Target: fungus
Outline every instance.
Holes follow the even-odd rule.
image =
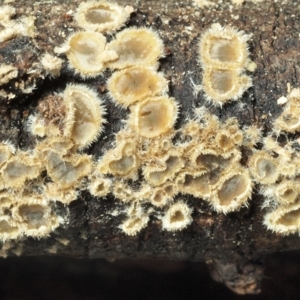
[[[96,197],[102,197],[106,196],[109,192],[112,184],[112,181],[108,178],[98,175],[99,176],[96,175],[89,177],[90,181],[89,179],[88,189],[91,194],[92,195]]]
[[[14,239],[18,238],[21,234],[21,232],[17,224],[8,216],[0,216],[0,240],[2,243],[8,240]]]
[[[173,98],[163,97],[157,97],[155,98],[149,98],[139,103],[133,107],[129,123],[139,135],[148,138],[153,138],[168,132],[173,127],[177,117],[178,106],[177,105]]]
[[[268,154],[262,151],[259,151],[254,154],[251,158],[249,164],[251,172],[255,180],[263,184],[270,184],[275,183],[278,178],[279,174],[279,171],[275,159]]]
[[[155,166],[148,166],[144,168],[143,172],[146,180],[151,184],[155,186],[160,185],[164,183],[168,180],[172,180],[177,172],[184,166],[184,164],[181,158],[175,155],[166,155],[164,165],[161,169]]]
[[[56,182],[63,189],[65,189],[73,186],[80,181],[80,179],[86,176],[90,173],[92,168],[92,164],[91,157],[87,155],[74,155],[67,157],[62,158],[60,155],[54,152],[49,152],[47,156],[47,162],[46,166],[48,174],[54,182]]]
[[[129,17],[133,9],[131,7],[127,6],[124,8],[116,4],[108,2],[104,0],[105,1],[98,1],[82,2],[78,7],[77,11],[75,15],[75,19],[79,26],[87,30],[97,31],[103,33],[111,33],[117,30],[125,24]]]
[[[41,170],[40,163],[28,154],[25,152],[20,152],[13,156],[12,156],[6,164],[1,170],[3,181],[6,187],[18,188],[23,186],[26,180],[34,179],[38,177]]]
[[[9,160],[15,151],[14,147],[6,143],[0,143],[0,171],[2,167],[6,165],[6,164]]]
[[[77,32],[71,35],[65,43],[60,50],[56,49],[56,53],[65,52],[70,63],[70,67],[74,69],[76,73],[80,74],[84,78],[97,76],[102,73],[105,67],[104,66],[105,60],[104,62],[102,56],[105,50],[106,38],[101,34],[96,32],[90,31],[85,32]]]
[[[101,100],[96,93],[96,92],[84,85],[76,84],[78,85],[68,85],[64,92],[64,101],[68,110],[68,114],[65,123],[65,127],[64,131],[65,135],[70,137],[81,150],[89,146],[98,138],[102,131],[105,120],[103,116],[105,112],[105,109],[102,104]]]
[[[171,231],[176,231],[181,230],[187,227],[192,221],[191,212],[193,211],[183,202],[181,201],[176,203],[169,207],[164,216],[162,219],[162,226],[164,230]]]
[[[29,236],[37,237],[39,238],[47,235],[56,228],[59,224],[59,219],[51,210],[48,203],[44,203],[36,204],[33,200],[28,200],[27,202],[17,207],[13,210],[13,214],[14,218],[20,222],[20,228],[24,235]]]
[[[108,67],[115,69],[121,69],[137,65],[141,65],[145,67],[151,67],[158,68],[158,59],[164,56],[164,47],[163,43],[156,32],[150,29],[144,28],[130,28],[124,30],[120,32],[116,35],[116,39],[111,42],[107,45],[107,50],[116,52],[118,57],[114,60],[108,62]]]
[[[135,144],[133,140],[131,143],[124,141],[117,146],[117,148],[107,151],[104,156],[99,163],[98,168],[101,173],[108,174],[112,174],[118,177],[136,178],[136,172],[139,166],[139,162],[136,155]]]
[[[149,220],[149,216],[146,214],[144,214],[139,216],[135,216],[128,218],[122,225],[121,223],[120,229],[126,234],[130,236],[134,236],[144,228],[146,227]]]
[[[0,67],[0,86],[5,84],[9,83],[10,80],[16,78],[18,75],[18,69],[15,67],[11,65],[2,64]]]
[[[161,207],[165,206],[168,202],[172,200],[177,191],[176,186],[170,183],[166,183],[166,184],[156,188],[151,192],[150,201],[153,205],[157,207]]]
[[[230,100],[236,100],[241,97],[244,92],[253,84],[251,78],[245,75],[241,75],[239,70],[232,70],[222,69],[206,68],[203,75],[203,89],[205,93],[206,98],[213,103],[219,104],[221,106],[226,102]]]
[[[252,182],[250,177],[248,173],[244,170],[240,170],[231,172],[223,177],[221,182],[216,189],[213,194],[211,199],[211,203],[214,209],[218,212],[228,213],[234,211],[239,210],[242,205],[246,205],[248,199],[251,195],[252,191]]]
[[[299,193],[299,189],[296,182],[286,180],[284,181],[283,181],[278,185],[277,185],[275,193],[277,200],[280,204],[290,204],[294,203],[297,198]]]
[[[168,88],[168,83],[161,73],[157,73],[152,69],[139,66],[128,68],[113,74],[108,81],[107,85],[110,92],[111,97],[116,103],[121,105],[127,107],[138,101],[142,100],[147,97],[161,94],[165,94]]]
[[[188,171],[184,171],[179,174],[176,181],[179,191],[183,193],[192,195],[199,198],[206,198],[210,197],[211,191],[210,177],[208,173],[202,171],[200,172]]]
[[[300,203],[295,203],[297,204],[279,206],[278,208],[266,214],[263,222],[267,229],[271,230],[275,232],[280,233],[285,235],[298,232],[300,231]]]
[[[48,53],[47,53],[42,57],[41,61],[42,65],[47,73],[52,77],[56,77],[60,76],[60,72],[62,67],[63,60]]]
[[[249,55],[248,50],[247,41],[250,39],[251,35],[246,35],[243,31],[239,31],[229,26],[223,28],[219,23],[215,23],[202,35],[199,46],[200,46],[200,59],[202,63],[205,67],[210,67],[218,69],[238,69],[244,67]]]

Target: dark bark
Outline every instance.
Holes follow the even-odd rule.
[[[125,1],[134,6],[134,11],[127,26],[150,26],[158,31],[164,42],[168,55],[161,60],[160,67],[170,81],[170,95],[180,102],[180,114],[176,126],[180,127],[187,117],[191,116],[194,107],[207,106],[210,112],[216,115],[223,121],[230,117],[237,117],[240,125],[256,125],[263,128],[266,135],[272,128],[272,123],[282,110],[276,101],[279,97],[287,94],[287,82],[293,87],[298,87],[299,73],[299,38],[300,26],[297,0],[286,3],[267,1],[257,4],[248,1],[240,6],[236,6],[227,1],[214,7],[198,8],[187,1],[181,2],[169,1],[168,5],[161,1]],[[104,212],[116,209],[125,209],[126,205],[110,196],[106,200],[94,198],[87,192],[82,192],[77,200],[72,202],[68,207],[61,206],[57,208],[66,213],[69,209],[70,217],[69,223],[59,228],[47,238],[39,240],[29,238],[15,243],[6,254],[14,255],[13,250],[22,245],[22,255],[36,255],[49,254],[49,250],[57,254],[75,257],[105,258],[110,260],[128,257],[140,258],[151,257],[165,257],[176,260],[207,261],[211,267],[214,278],[224,283],[238,293],[254,293],[259,291],[259,283],[262,277],[262,266],[265,255],[278,251],[294,250],[300,248],[300,240],[298,235],[281,236],[266,230],[262,223],[264,211],[260,208],[263,198],[254,191],[249,207],[227,215],[212,212],[205,202],[189,196],[185,199],[189,206],[194,207],[193,223],[186,229],[177,233],[162,231],[160,221],[151,219],[147,227],[136,236],[130,237],[123,234],[118,227],[126,215],[100,217]],[[0,105],[0,132],[1,140],[8,139],[22,150],[32,148],[36,139],[28,133],[25,127],[28,117],[37,106],[38,101],[50,92],[63,90],[67,83],[83,82],[81,78],[68,69],[66,59],[60,77],[56,79],[44,78],[42,71],[38,70],[29,75],[25,72],[33,68],[45,52],[53,53],[54,47],[62,44],[72,28],[77,29],[76,23],[67,12],[76,10],[77,4],[81,1],[54,1],[50,3],[30,0],[11,3],[17,10],[16,18],[31,14],[36,17],[36,38],[19,37],[0,44],[0,63],[12,63],[19,69],[18,78],[1,87],[4,91],[16,95],[10,100],[2,98]],[[243,108],[236,102],[226,104],[223,108],[207,105],[202,92],[194,96],[190,79],[199,84],[201,80],[201,68],[198,62],[197,45],[202,32],[211,24],[218,22],[225,25],[231,25],[253,35],[249,43],[251,59],[258,65],[253,75],[253,86],[242,96]],[[106,79],[111,74],[108,70],[104,75],[84,81],[96,89],[106,101],[108,113],[105,131],[86,153],[99,157],[109,148],[114,139],[114,134],[122,128],[121,120],[126,118],[127,112],[119,109],[110,101],[105,87]],[[65,245],[56,239],[66,239],[70,242]],[[33,87],[32,91],[25,92],[26,87]],[[25,86],[19,86],[23,80]]]

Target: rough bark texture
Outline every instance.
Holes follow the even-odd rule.
[[[240,6],[232,5],[230,1],[225,1],[216,6],[199,8],[188,1],[181,2],[169,1],[124,1],[134,7],[134,11],[127,26],[150,26],[158,31],[164,42],[167,56],[161,60],[160,67],[170,82],[170,94],[180,102],[180,114],[176,126],[181,126],[186,118],[192,115],[193,108],[206,105],[210,112],[223,120],[233,116],[238,118],[240,125],[255,124],[264,129],[265,134],[271,130],[272,122],[281,112],[281,107],[275,102],[279,97],[287,94],[287,82],[293,87],[299,87],[299,33],[300,29],[298,0],[283,2],[264,1],[258,4],[247,2]],[[266,230],[262,223],[261,196],[254,192],[249,207],[228,215],[213,213],[205,202],[189,196],[185,199],[189,206],[194,207],[193,222],[187,229],[174,233],[162,231],[160,221],[153,219],[137,236],[131,237],[124,235],[118,227],[125,217],[121,215],[114,217],[106,214],[103,218],[103,212],[126,208],[124,203],[112,197],[105,199],[93,198],[88,192],[84,192],[66,208],[62,206],[58,209],[69,211],[70,217],[69,223],[58,229],[47,238],[39,240],[30,238],[22,240],[22,255],[40,255],[54,252],[58,255],[65,255],[75,257],[106,258],[110,260],[128,257],[140,258],[151,257],[165,257],[177,260],[208,261],[214,278],[224,283],[238,293],[254,293],[259,291],[259,283],[262,277],[262,266],[265,255],[273,252],[300,249],[300,240],[298,235],[281,236]],[[37,106],[38,100],[52,91],[62,91],[67,83],[83,82],[81,78],[68,69],[66,59],[60,77],[56,79],[44,78],[42,70],[35,69],[35,63],[39,62],[42,54],[46,52],[53,53],[54,47],[62,44],[69,33],[78,28],[69,10],[75,11],[79,1],[28,1],[15,1],[11,5],[17,8],[17,16],[30,15],[35,16],[36,35],[34,39],[22,36],[0,44],[0,63],[13,63],[19,70],[18,78],[1,87],[4,91],[16,95],[12,100],[2,99],[0,103],[0,132],[1,140],[9,139],[13,144],[25,150],[34,146],[35,138],[28,133],[25,127],[29,115]],[[253,75],[253,86],[242,96],[243,107],[237,102],[228,103],[222,108],[210,106],[206,102],[202,93],[194,95],[191,79],[198,85],[201,81],[201,68],[198,62],[197,44],[203,30],[216,21],[226,25],[231,25],[253,35],[249,43],[251,59],[258,65]],[[118,108],[109,100],[105,85],[106,79],[111,73],[107,70],[106,75],[83,81],[97,89],[106,102],[108,122],[103,135],[85,152],[99,157],[110,146],[114,139],[114,134],[122,128],[121,120],[127,118],[127,112]],[[69,239],[69,243],[65,246],[57,241],[57,238]],[[17,247],[17,243],[6,254],[14,255],[13,249]],[[28,74],[29,68],[35,71]]]

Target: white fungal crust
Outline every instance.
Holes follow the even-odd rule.
[[[252,191],[252,182],[250,177],[248,173],[244,170],[237,170],[230,173],[223,177],[222,180],[214,192],[212,196],[211,203],[212,207],[218,212],[227,213],[239,210],[243,205],[247,205],[247,201],[251,195]]]
[[[200,46],[200,57],[201,63],[205,66],[209,66],[213,68],[220,69],[235,69],[244,68],[247,61],[249,55],[248,50],[247,41],[250,39],[251,35],[246,35],[243,31],[239,31],[234,28],[229,26],[223,28],[219,23],[215,23],[206,31],[202,34],[199,46]]]
[[[71,35],[67,40],[63,46],[61,52],[66,52],[66,54],[70,64],[70,67],[75,70],[76,73],[80,74],[83,78],[94,77],[100,75],[104,69],[104,63],[103,59],[101,55],[105,49],[106,41],[105,37],[101,34],[96,32],[90,31],[83,32],[77,32]]]
[[[140,66],[134,66],[136,67],[127,68],[113,74],[108,81],[107,85],[110,92],[111,98],[118,104],[124,107],[127,107],[150,96],[155,96],[161,94],[165,94],[168,89],[168,83],[161,73],[156,73],[153,69]]]
[[[192,219],[191,215],[192,211],[184,202],[181,201],[176,203],[169,207],[162,219],[162,227],[164,230],[171,231],[179,231],[185,228],[190,224],[191,224],[193,219]]]
[[[112,3],[102,0],[103,1],[98,1],[82,2],[78,7],[77,11],[75,15],[75,19],[80,27],[87,30],[97,31],[103,33],[111,33],[117,30],[125,24],[129,17],[132,10],[130,7],[122,7],[117,4]]]
[[[118,58],[107,63],[107,67],[115,69],[122,69],[133,66],[140,65],[145,67],[149,67],[158,68],[158,59],[164,56],[164,48],[163,43],[156,32],[150,29],[146,28],[130,28],[124,30],[120,32],[116,35],[116,39],[111,42],[107,45],[107,50],[116,52],[118,57]]]
[[[300,202],[292,205],[286,205],[280,206],[276,209],[270,212],[265,215],[263,223],[268,229],[281,234],[285,235],[300,232]]]
[[[67,108],[67,116],[65,122],[65,128],[64,132],[67,137],[68,135],[79,149],[83,149],[88,147],[95,141],[97,140],[103,129],[103,124],[105,123],[104,114],[106,112],[101,100],[98,96],[96,92],[84,85],[76,84],[78,85],[68,85],[64,92],[64,101]]]
[[[174,98],[162,97],[158,97],[154,98],[149,98],[143,101],[138,103],[136,106],[132,107],[132,110],[129,122],[129,124],[137,133],[143,137],[150,138],[157,137],[170,131],[174,125],[177,118],[178,107],[176,102]]]

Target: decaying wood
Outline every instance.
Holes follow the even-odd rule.
[[[207,106],[210,112],[218,116],[223,121],[230,117],[237,117],[241,125],[257,125],[267,134],[272,128],[272,123],[282,110],[275,100],[287,93],[287,85],[299,88],[299,38],[300,26],[297,0],[285,1],[265,1],[258,3],[247,1],[240,6],[234,5],[228,0],[215,6],[199,7],[188,1],[128,1],[121,3],[134,6],[134,11],[127,26],[149,26],[158,31],[164,42],[167,56],[161,60],[160,67],[170,82],[170,94],[180,102],[180,115],[176,126],[181,126],[187,117],[191,116],[194,107]],[[62,206],[57,208],[69,214],[69,223],[59,228],[47,238],[38,240],[30,238],[15,242],[11,241],[7,251],[3,248],[2,252],[8,255],[32,255],[54,254],[76,257],[105,258],[109,260],[130,257],[138,258],[153,257],[165,257],[178,260],[207,261],[214,278],[224,283],[238,293],[257,293],[259,289],[265,255],[273,252],[300,249],[300,239],[298,235],[283,236],[267,231],[262,224],[263,212],[261,208],[262,196],[254,192],[249,207],[227,215],[212,212],[206,202],[190,197],[185,197],[186,202],[194,208],[193,223],[185,230],[174,233],[161,230],[160,221],[154,219],[136,236],[130,237],[123,234],[118,227],[125,218],[122,214],[118,216],[108,215],[104,212],[125,208],[125,204],[111,196],[106,199],[93,198],[88,192],[82,192],[77,200],[73,202],[67,207]],[[80,1],[41,1],[30,0],[26,1],[12,1],[11,5],[17,8],[17,17],[35,15],[36,37],[20,36],[0,44],[0,64],[14,64],[19,70],[18,77],[1,87],[4,92],[11,95],[10,100],[3,98],[0,103],[0,132],[1,140],[9,139],[14,145],[24,150],[31,148],[36,138],[29,134],[25,127],[29,115],[37,106],[40,99],[52,91],[62,91],[67,83],[79,83],[84,81],[66,67],[68,63],[65,59],[60,77],[51,79],[36,67],[45,51],[53,55],[55,46],[60,46],[69,34],[78,28],[72,16]],[[231,25],[253,35],[249,43],[250,57],[258,66],[252,76],[253,86],[241,98],[242,106],[237,102],[228,103],[222,108],[212,106],[206,103],[202,91],[195,95],[192,82],[201,84],[201,67],[198,61],[197,44],[203,30],[216,21],[225,25]],[[127,116],[127,112],[116,107],[109,99],[106,87],[106,78],[112,74],[108,71],[104,75],[84,82],[97,90],[106,101],[107,111],[107,123],[104,134],[86,152],[99,158],[114,140],[114,134],[122,128],[122,122]]]

